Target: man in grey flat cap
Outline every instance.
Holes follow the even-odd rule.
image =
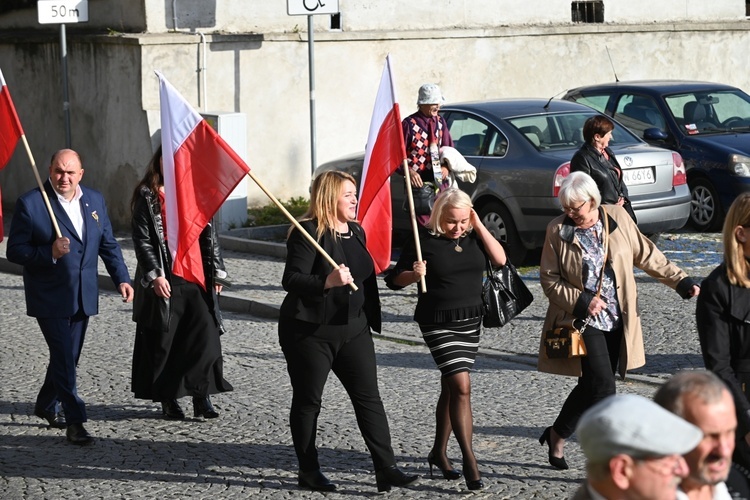
[[[633,500],[637,499],[660,500],[675,500],[679,481],[688,474],[688,467],[682,455],[696,447],[704,436],[701,430],[646,398],[635,395],[613,395],[592,406],[580,419],[576,432],[583,452],[586,457],[587,480],[576,492],[572,498],[576,500]]]

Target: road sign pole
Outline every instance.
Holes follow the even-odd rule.
[[[314,55],[314,39],[313,16],[308,14],[308,47],[309,69],[310,120],[311,142],[311,173],[313,173],[316,167],[316,121],[315,98],[315,78]]]
[[[65,126],[66,148],[70,149],[72,147],[71,142],[70,106],[69,100],[68,85],[67,51],[66,36],[66,26],[63,22],[60,26],[61,62],[62,70],[63,94],[63,109]]]

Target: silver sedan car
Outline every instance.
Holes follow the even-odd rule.
[[[561,180],[569,173],[570,159],[583,143],[582,131],[584,122],[597,112],[585,105],[561,100],[535,99],[504,99],[447,105],[440,109],[448,124],[455,146],[478,171],[477,182],[459,184],[471,196],[476,210],[491,233],[507,247],[511,261],[521,263],[529,250],[540,248],[544,242],[546,225],[562,211],[556,196]],[[649,145],[616,122],[610,145],[621,165],[641,231],[647,235],[681,228],[689,218],[690,196],[682,159],[678,153]],[[404,177],[395,173],[391,178],[394,233],[409,231],[408,215],[402,209],[405,194]],[[349,171],[359,180],[364,155],[360,153],[321,165],[317,171],[333,169]]]

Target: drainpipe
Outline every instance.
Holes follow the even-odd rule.
[[[202,60],[199,65],[198,71],[201,77],[202,81],[202,88],[203,98],[201,103],[203,108],[203,112],[207,112],[207,99],[206,76],[206,40],[205,35],[201,32],[197,32],[201,39],[202,49]]]
[[[207,48],[205,35],[201,32],[197,32],[201,39],[202,49],[202,61],[199,62],[198,71],[199,75],[202,79],[202,91],[203,95],[202,102],[203,111],[207,113],[207,100],[206,77],[206,58]],[[178,30],[176,8],[176,0],[172,0],[173,26],[176,33]]]

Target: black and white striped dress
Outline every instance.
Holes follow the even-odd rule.
[[[478,349],[481,317],[478,317],[441,324],[420,324],[419,326],[425,341],[435,361],[443,376],[448,376],[463,371],[470,371],[473,366]]]
[[[432,235],[424,228],[420,228],[420,238],[423,259],[427,261],[426,293],[420,293],[414,316],[433,357],[443,376],[449,376],[459,372],[471,370],[478,350],[482,308],[481,290],[486,258],[475,233],[471,233],[457,240]],[[417,255],[411,241],[405,247],[392,273],[386,276],[386,284],[391,288],[400,288],[392,283],[392,277],[405,270],[411,270]],[[460,246],[461,252],[455,250]]]

